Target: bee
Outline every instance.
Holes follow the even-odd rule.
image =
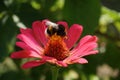
[[[46,34],[50,37],[53,35],[57,35],[63,37],[67,36],[66,35],[66,30],[64,26],[60,24],[58,24],[48,21],[46,21],[46,25],[47,27],[45,31]]]

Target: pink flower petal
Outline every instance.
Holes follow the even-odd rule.
[[[58,22],[56,23],[62,25],[67,29],[65,30],[68,30],[68,26],[67,22],[62,21],[60,21]]]
[[[71,26],[68,32],[68,36],[67,34],[68,38],[68,39],[65,40],[66,43],[69,49],[73,47],[72,46],[76,43],[79,38],[81,34],[83,29],[81,25],[75,24]]]
[[[96,47],[97,49],[97,43],[90,42],[92,43],[85,44],[77,49],[76,50],[73,54],[76,53],[74,54],[78,53],[82,53],[90,51],[95,49]]]
[[[74,57],[72,58],[68,58],[64,60],[65,63],[70,64],[78,63],[81,64],[88,63],[88,61],[84,58],[78,57]]]
[[[88,35],[88,36],[83,37],[80,41],[78,45],[70,52],[72,54],[67,58],[65,59],[68,60],[68,61],[74,59],[78,58],[76,57],[81,57],[89,55],[99,53],[97,52],[99,51],[94,49],[97,48],[97,42],[96,44],[97,38],[96,36],[92,36]]]
[[[84,64],[89,62],[84,58],[80,58],[72,61],[73,63],[77,63]]]
[[[30,61],[24,64],[23,64],[22,68],[26,68],[25,69],[34,67],[39,66],[47,62],[43,60],[36,60],[34,61]]]
[[[67,67],[68,66],[66,62],[65,64],[63,61],[58,61],[55,63],[59,66],[63,67]]]
[[[95,36],[88,35],[86,36],[81,39],[79,45],[80,43],[80,46],[84,45],[85,43],[92,42],[97,42],[98,38]]]
[[[86,52],[94,50],[98,47],[98,44],[93,42],[89,43],[84,45],[86,46],[83,46],[83,52]],[[79,51],[79,50],[78,49],[78,51]]]
[[[67,67],[68,65],[62,61],[58,61],[58,60],[52,57],[47,56],[43,56],[42,59],[42,60],[46,60],[45,61],[50,63],[53,64],[57,64],[59,66],[63,67]]]
[[[96,54],[100,51],[96,50],[92,50],[94,51],[85,52],[81,55],[79,56],[81,57],[89,55]]]
[[[76,49],[76,51],[72,52],[72,53],[70,57],[72,58],[81,57],[89,55],[98,53],[98,50],[93,50],[97,47],[97,43],[92,43],[94,42],[90,43],[89,43],[82,46]]]
[[[39,42],[40,40],[39,44],[40,42],[44,47],[45,43],[46,45],[47,39],[45,35],[45,28],[46,28],[44,23],[39,21],[34,21],[36,22],[33,22],[32,26],[35,36],[36,37]]]
[[[88,45],[92,44],[94,44],[90,46],[93,46],[90,48],[94,48],[92,49],[97,48],[97,43],[96,43],[98,39],[97,38],[96,36],[86,35],[88,36],[83,37],[78,44],[71,52],[72,53],[74,53],[79,50],[80,52],[82,50],[83,51],[81,48],[87,48]],[[83,46],[84,46],[85,47],[83,47]]]
[[[31,49],[28,45],[23,42],[19,41],[20,42],[16,42],[16,46],[17,46],[23,49],[28,49],[26,50]]]
[[[14,52],[11,54],[11,58],[29,58],[34,57],[41,58],[41,56],[37,53],[33,51],[28,50],[30,51],[25,50],[21,50],[21,51]]]
[[[22,48],[23,49],[27,50],[31,50],[35,51],[39,54],[42,55],[44,53],[40,52],[41,51],[37,49],[35,50],[28,46],[26,43],[22,42],[18,41],[20,42],[16,42],[16,45]]]
[[[37,51],[42,52],[43,50],[43,49],[40,45],[35,39],[32,33],[32,30],[25,29],[21,29],[22,34],[20,34],[16,37],[26,43],[26,45],[27,45],[31,48]]]
[[[78,58],[79,57],[80,58],[85,56],[94,54],[98,53],[98,50],[94,50],[92,51],[80,53],[76,53],[76,55],[72,55],[69,57],[65,59],[67,60],[73,60]]]
[[[44,61],[48,62],[52,64],[55,64],[56,62],[58,60],[52,57],[46,56],[42,56],[42,60],[46,60]]]

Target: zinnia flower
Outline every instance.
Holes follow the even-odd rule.
[[[66,67],[70,64],[78,63],[81,64],[88,63],[88,61],[83,57],[85,56],[98,53],[98,50],[96,50],[97,46],[97,37],[95,36],[87,35],[81,39],[77,42],[80,37],[83,30],[83,28],[82,26],[78,24],[73,24],[69,29],[67,23],[63,21],[60,21],[56,23],[51,22],[48,20],[44,20],[42,21],[37,21],[33,22],[32,27],[33,28],[20,29],[21,33],[22,34],[17,35],[17,38],[21,41],[16,42],[16,45],[22,48],[24,50],[16,51],[18,52],[13,52],[11,56],[13,58],[35,58],[35,60],[26,62],[22,67],[25,68],[29,68],[37,66],[39,66],[45,63],[56,64],[57,66]]]

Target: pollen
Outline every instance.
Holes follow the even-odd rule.
[[[52,35],[49,39],[48,43],[46,45],[44,50],[44,54],[47,56],[56,58],[56,59],[61,61],[62,60],[63,60],[67,57],[69,56],[69,51],[64,41],[64,38],[55,34],[56,35]]]

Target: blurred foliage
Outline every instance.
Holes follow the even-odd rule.
[[[15,46],[16,38],[16,36],[19,32],[19,28],[22,28],[31,27],[32,22],[36,20],[50,19],[50,20],[55,22],[61,20],[67,21],[69,25],[69,26],[75,23],[81,24],[84,28],[83,35],[89,34],[93,34],[98,35],[99,39],[99,48],[98,48],[100,52],[98,55],[93,55],[86,57],[88,59],[89,63],[84,65],[77,64],[73,65],[71,65],[67,68],[62,68],[60,71],[61,74],[59,74],[58,80],[120,80],[119,74],[120,66],[119,62],[120,52],[120,12],[115,11],[103,6],[107,0],[101,1],[103,2],[102,6],[100,0],[0,0],[0,52],[0,80],[51,80],[51,72],[47,64],[34,68],[25,70],[20,67],[22,63],[26,61],[26,59],[16,60],[10,58],[9,55],[14,51],[19,50],[19,48]],[[116,7],[115,9],[119,11],[120,8]],[[116,5],[111,5],[112,8]],[[115,0],[110,0],[111,2]],[[105,72],[110,72],[108,73]],[[105,74],[103,75],[100,74]]]

